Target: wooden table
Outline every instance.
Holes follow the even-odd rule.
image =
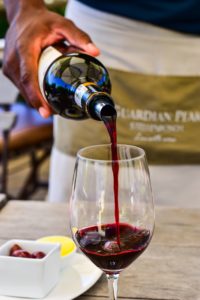
[[[122,273],[119,282],[119,299],[152,300],[200,300],[200,209],[188,209],[160,207],[156,209],[156,227],[153,239],[148,249],[128,268]],[[68,225],[68,210],[66,204],[53,204],[42,202],[30,201],[26,202],[20,201],[10,201],[0,212],[0,244],[11,238],[36,239],[45,235],[60,234],[65,236]],[[89,290],[83,295],[76,299],[81,300],[108,300],[107,295],[107,282],[103,275],[98,282]]]

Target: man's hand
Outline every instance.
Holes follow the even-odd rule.
[[[28,101],[31,106],[35,107],[43,117],[49,117],[52,113],[51,109],[43,98],[40,92],[38,82],[38,62],[42,49],[59,41],[63,40],[67,40],[70,44],[82,49],[89,54],[95,56],[99,55],[99,50],[92,42],[89,36],[77,27],[75,25],[72,21],[52,12],[48,11],[44,6],[36,7],[31,6],[24,9],[18,9],[11,21],[6,37],[6,44],[4,54],[3,67],[3,71],[14,83],[19,89],[24,99]]]

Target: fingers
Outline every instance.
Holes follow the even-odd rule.
[[[100,54],[100,50],[98,48],[92,41],[88,34],[83,31],[74,24],[71,20],[67,19],[68,20],[63,19],[62,22],[62,26],[56,29],[59,31],[59,34],[62,34],[65,39],[71,44],[77,47],[82,49],[89,54],[93,56],[96,56]]]
[[[40,114],[43,118],[48,118],[52,113],[50,110],[42,106],[41,107],[40,106],[38,110]]]
[[[98,56],[100,54],[100,50],[96,47],[96,45],[92,43],[88,43],[88,44],[82,46],[83,50],[85,50],[87,53],[92,55],[93,56]]]

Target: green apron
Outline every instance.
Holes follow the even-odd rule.
[[[200,163],[200,141],[199,137],[200,129],[200,77],[160,76],[138,74],[110,69],[109,71],[112,84],[112,96],[115,102],[118,113],[117,125],[118,135],[118,143],[124,143],[139,146],[145,149],[149,164],[193,164]],[[76,155],[77,151],[84,146],[96,144],[109,143],[109,138],[103,123],[92,120],[77,121],[64,119],[57,116],[55,118],[55,147],[59,150],[70,155]]]

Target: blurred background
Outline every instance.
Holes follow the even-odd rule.
[[[64,11],[66,3],[66,0],[45,0],[46,5],[53,11],[55,11],[62,15],[64,15]],[[8,23],[7,23],[5,11],[3,5],[3,0],[0,0],[0,38],[3,38],[5,35],[6,30],[8,26]]]
[[[13,85],[2,73],[2,60],[4,43],[4,39],[8,25],[6,18],[6,14],[4,9],[3,0],[0,0],[0,193],[6,193],[10,199],[24,199],[45,200],[47,192],[48,185],[49,163],[49,159],[51,148],[53,142],[52,133],[52,117],[47,120],[41,118],[37,111],[29,107]],[[49,9],[63,15],[66,4],[66,0],[46,0],[45,2]]]

